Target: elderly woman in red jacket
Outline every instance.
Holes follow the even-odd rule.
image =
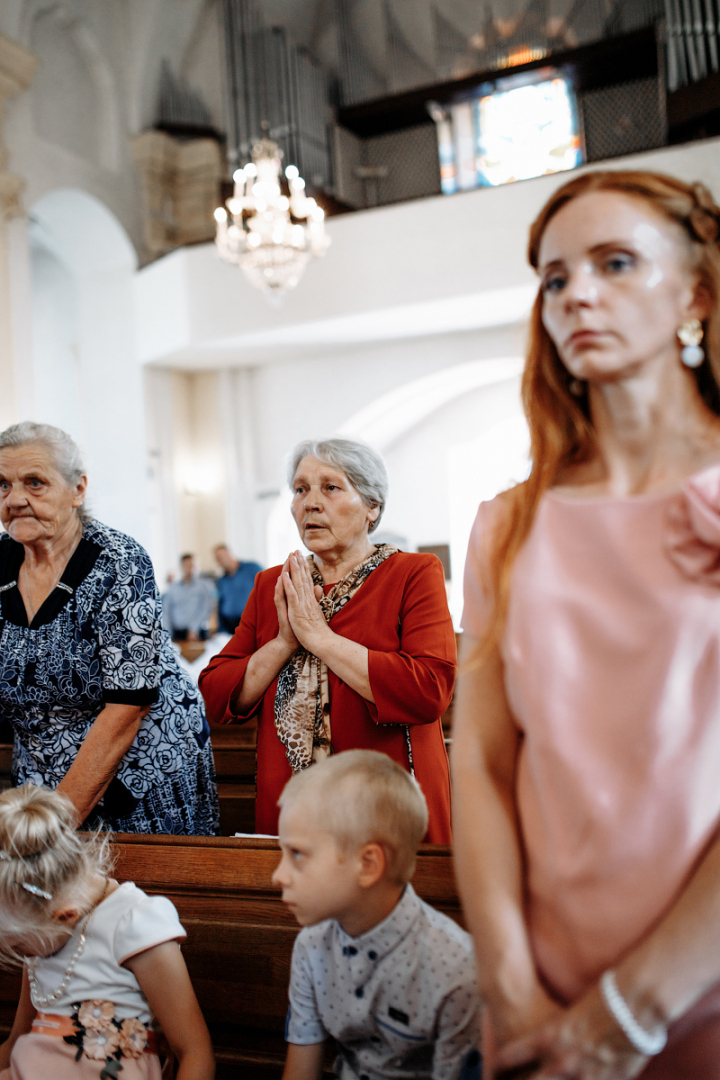
[[[377,527],[386,502],[387,476],[382,458],[368,446],[350,439],[301,442],[290,458],[289,479],[293,493],[292,512],[308,557],[294,551],[283,564],[259,573],[234,637],[199,676],[210,722],[232,723],[258,716],[256,831],[277,833],[277,799],[290,776],[330,753],[359,748],[380,750],[414,773],[427,799],[430,818],[427,840],[441,843],[451,841],[449,776],[440,718],[450,702],[456,667],[455,639],[447,604],[442,565],[433,555],[404,553],[389,544],[373,544],[370,534]]]

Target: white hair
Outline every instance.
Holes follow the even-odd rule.
[[[385,464],[380,454],[368,445],[358,440],[338,437],[321,440],[304,440],[295,447],[288,458],[288,482],[291,488],[298,467],[303,458],[311,456],[342,471],[369,508],[380,508],[376,522],[370,524],[370,533],[377,528],[385,508],[388,491],[388,479]]]
[[[85,471],[81,454],[78,446],[68,433],[52,425],[26,421],[13,425],[0,432],[0,451],[5,448],[17,448],[32,444],[40,444],[48,450],[52,464],[68,486],[75,488]],[[90,517],[89,512],[82,506],[77,510],[81,520],[85,521]]]

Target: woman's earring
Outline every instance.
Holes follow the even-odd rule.
[[[705,356],[704,350],[700,346],[704,334],[702,326],[698,319],[693,318],[684,320],[677,332],[677,336],[684,347],[681,351],[681,357],[683,364],[690,368],[696,368],[701,364]]]
[[[568,385],[568,389],[571,395],[577,398],[581,397],[584,392],[584,385],[579,379],[571,379]]]

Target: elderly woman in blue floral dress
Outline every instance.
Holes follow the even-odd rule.
[[[79,822],[123,832],[214,834],[218,831],[218,803],[208,726],[199,692],[182,670],[161,623],[160,601],[149,556],[133,539],[90,518],[83,509],[87,482],[76,443],[58,428],[26,422],[0,432],[0,519],[6,530],[0,537],[0,720],[9,721],[14,730],[13,781],[40,784],[63,791],[77,808]]]

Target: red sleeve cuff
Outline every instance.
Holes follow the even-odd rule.
[[[375,704],[368,703],[372,718],[376,723],[417,724],[429,724],[440,718],[449,706],[455,675],[455,665],[451,662],[433,658],[418,659],[402,653],[369,650],[368,673]]]

